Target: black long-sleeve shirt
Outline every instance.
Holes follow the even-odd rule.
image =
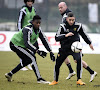
[[[61,47],[62,48],[70,48],[73,42],[78,41],[80,41],[80,39],[79,35],[81,35],[84,40],[87,44],[91,44],[91,41],[90,40],[84,31],[81,23],[75,22],[71,27],[67,22],[59,25],[61,26],[59,27],[58,32],[57,32],[55,37],[56,41],[60,41]],[[70,32],[71,32],[75,35],[71,36],[66,37],[64,36]]]
[[[39,33],[39,37],[41,40],[43,44],[47,50],[48,51],[50,52],[51,50],[51,48],[48,42],[47,38],[42,31],[40,27],[38,30],[33,27],[35,26],[31,25],[27,25],[29,26],[24,27],[22,31],[23,33],[24,42],[26,47],[31,50],[34,51],[36,51],[38,48],[34,46],[30,43],[30,38],[32,34],[33,30],[33,28],[36,35],[37,33],[38,31]]]

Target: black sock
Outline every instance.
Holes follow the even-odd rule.
[[[94,74],[94,72],[88,65],[87,68],[84,68],[88,70],[90,74]]]
[[[68,64],[67,65],[69,69],[69,72],[72,73],[73,73],[73,70],[70,63]]]
[[[7,74],[10,76],[14,75],[10,72]]]
[[[22,68],[21,63],[19,64],[11,71],[12,73],[13,74],[17,72]]]
[[[81,80],[81,72],[82,74],[81,70],[82,70],[81,64],[81,60],[77,60],[77,82],[80,78]]]

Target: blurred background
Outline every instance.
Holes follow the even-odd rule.
[[[35,2],[33,6],[36,8],[37,14],[39,14],[42,18],[42,24],[41,26],[44,32],[56,32],[58,28],[60,23],[61,23],[61,19],[62,17],[59,12],[58,7],[58,3],[62,1],[65,1],[67,4],[69,9],[73,11],[76,17],[76,20],[79,22],[83,23],[83,25],[86,30],[86,32],[93,33],[100,33],[100,0],[35,0]],[[0,31],[17,31],[17,23],[19,12],[19,11],[23,5],[24,5],[23,0],[0,0]]]

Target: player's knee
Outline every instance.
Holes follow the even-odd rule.
[[[77,60],[74,60],[75,63],[77,63]]]
[[[69,64],[70,62],[66,60],[65,59],[65,64]]]
[[[70,62],[70,61],[67,57],[65,60],[66,65],[67,64],[71,63]]]

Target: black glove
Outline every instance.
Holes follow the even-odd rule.
[[[55,57],[53,53],[54,52],[50,52],[50,56],[51,60],[55,61]]]
[[[41,56],[44,58],[46,57],[47,53],[43,51],[37,50],[36,52]]]

